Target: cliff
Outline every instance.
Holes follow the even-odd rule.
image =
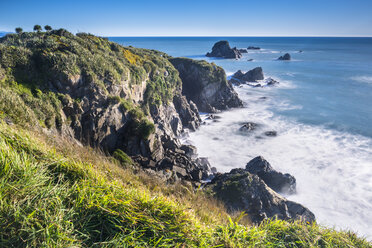
[[[83,33],[74,35],[62,29],[44,33],[23,33],[19,35],[8,35],[0,40],[0,72],[2,82],[1,109],[8,120],[17,124],[39,127],[79,141],[83,144],[102,149],[111,154],[117,150],[125,152],[143,166],[160,169],[172,169],[176,159],[180,169],[175,172],[175,176],[201,180],[190,175],[197,175],[196,171],[202,170],[200,165],[182,153],[181,145],[177,138],[185,127],[194,130],[199,126],[200,119],[197,108],[182,95],[182,84],[178,72],[169,61],[166,54],[155,51],[130,47],[123,47],[106,39]],[[162,163],[165,158],[172,163],[165,168]]]

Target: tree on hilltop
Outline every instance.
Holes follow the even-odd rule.
[[[23,31],[24,30],[20,27],[16,27],[18,28],[15,28],[15,32],[18,34],[22,33]]]
[[[53,28],[49,25],[45,25],[44,28],[46,31],[51,31],[52,29]]]
[[[40,25],[34,25],[34,26],[33,30],[39,32],[43,29],[42,28]]]

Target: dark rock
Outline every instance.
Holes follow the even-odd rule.
[[[191,176],[194,181],[201,181],[203,178],[203,171],[200,169],[196,169],[191,172]]]
[[[182,93],[190,100],[195,103],[199,111],[211,113],[230,108],[242,106],[242,102],[233,88],[231,84],[227,82],[225,71],[220,67],[205,61],[198,61],[186,58],[173,58],[169,60],[179,72],[180,77],[182,81]]]
[[[279,82],[271,78],[269,78],[265,81],[267,87],[268,86],[273,86],[279,84]]]
[[[244,49],[239,49],[239,52],[242,53],[248,53],[247,49],[242,48]]]
[[[289,53],[288,53],[284,54],[284,55],[279,57],[278,60],[291,60],[291,57]]]
[[[250,46],[246,49],[251,50],[259,50],[262,48],[258,47]]]
[[[255,59],[248,59],[247,61],[251,62],[252,61]]]
[[[189,101],[187,101],[186,97],[181,95],[176,95],[173,100],[174,105],[178,113],[184,127],[188,128],[191,130],[195,131],[200,125],[201,120],[199,114],[198,110],[196,106],[193,102]]]
[[[246,170],[252,174],[254,174],[261,178],[268,186],[277,192],[292,193],[296,193],[296,179],[292,175],[288,174],[284,174],[273,169],[271,165],[263,157],[259,156],[251,160],[246,166]]]
[[[183,179],[188,179],[190,177],[185,168],[184,168],[177,166],[173,166],[172,171],[174,171],[178,177],[182,178]]]
[[[210,54],[209,52],[205,55],[208,57],[218,57],[229,58],[238,59],[242,57],[242,56],[239,50],[235,47],[236,48],[231,48],[228,41],[220,41],[216,43],[215,43],[212,49],[212,51]]]
[[[197,150],[195,146],[191,145],[183,145],[179,148],[184,151],[186,155],[187,156],[192,159],[196,158],[197,156]]]
[[[277,132],[275,131],[266,131],[264,134],[267,136],[272,137],[276,137],[277,136]]]
[[[277,136],[277,132],[275,131],[266,131],[264,134],[267,136],[272,137],[276,137]]]
[[[210,183],[206,185],[206,189],[211,191],[213,195],[225,203],[225,205],[229,212],[244,211],[247,213],[253,223],[259,223],[265,219],[275,217],[284,220],[301,220],[305,222],[311,222],[315,221],[315,216],[309,209],[297,203],[288,200],[278,194],[268,187],[257,175],[253,175],[243,169],[233,169],[230,173],[220,174],[217,173]]]
[[[209,120],[214,120],[221,119],[221,117],[217,115],[211,114],[209,114],[206,119]]]
[[[249,72],[244,73],[240,70],[237,71],[232,77],[232,79],[239,80],[237,81],[241,83],[250,82],[255,82],[259,80],[263,80],[264,78],[264,76],[263,71],[261,67],[257,67],[253,69],[248,71]],[[236,84],[235,80],[234,83]],[[231,80],[230,82],[232,82]]]
[[[248,123],[244,123],[239,129],[241,131],[245,132],[249,132],[255,130],[259,125],[259,124],[251,122],[246,122]]]

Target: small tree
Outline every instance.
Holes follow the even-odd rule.
[[[35,31],[40,32],[42,29],[43,28],[39,25],[35,25],[33,29]]]
[[[20,27],[16,27],[18,28],[15,28],[16,33],[19,34],[23,32],[23,29]]]
[[[49,25],[46,25],[45,27],[44,25],[44,29],[47,31],[51,31],[52,29],[53,28]]]

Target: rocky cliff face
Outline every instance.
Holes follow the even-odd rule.
[[[121,46],[105,39],[86,34],[73,35],[65,30],[57,30],[46,33],[24,33],[20,35],[10,35],[0,40],[0,67],[8,68],[8,72],[2,82],[2,89],[8,89],[23,105],[32,116],[27,120],[28,124],[58,130],[62,135],[71,137],[87,145],[100,148],[109,153],[113,153],[117,149],[124,151],[143,166],[158,169],[173,169],[173,165],[177,164],[175,175],[189,179],[200,179],[197,170],[206,176],[210,171],[203,171],[197,161],[185,155],[177,138],[185,127],[194,130],[199,126],[200,119],[196,105],[182,95],[182,84],[177,71],[168,60],[168,56],[160,52]],[[46,107],[50,111],[47,121],[38,109]],[[6,115],[12,116],[11,109],[5,109]],[[165,160],[174,164],[164,166]],[[53,99],[53,104],[46,95]]]
[[[221,110],[225,110],[229,108],[240,107],[242,106],[242,102],[233,88],[231,84],[227,82],[224,70],[220,67],[212,63],[212,64],[205,61],[198,61],[186,58],[173,58],[169,60],[179,72],[180,77],[183,83],[182,93],[190,100],[195,103],[200,111],[212,113]]]

